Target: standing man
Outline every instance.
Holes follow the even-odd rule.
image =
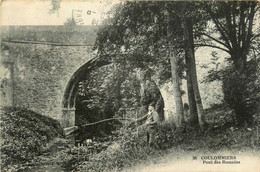
[[[155,144],[155,136],[157,131],[157,127],[159,122],[159,114],[156,112],[154,107],[150,104],[148,108],[148,116],[145,124],[147,125],[147,141],[150,147],[153,145],[151,144]]]

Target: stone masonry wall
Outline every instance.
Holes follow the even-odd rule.
[[[61,117],[62,107],[62,98],[68,82],[76,70],[88,61],[94,57],[92,48],[91,46],[83,47],[76,46],[76,47],[51,46],[47,45],[23,44],[13,43],[2,43],[9,48],[8,60],[14,61],[14,77],[15,81],[14,85],[15,95],[14,93],[15,106],[28,108],[36,112],[58,119]],[[6,73],[3,77],[10,78],[10,74]],[[2,67],[8,68],[7,64]]]

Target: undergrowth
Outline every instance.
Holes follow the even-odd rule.
[[[158,128],[155,142],[157,146],[151,148],[147,146],[146,137],[146,130],[144,125],[134,129],[125,128],[120,130],[115,133],[116,136],[111,142],[107,149],[105,149],[99,153],[94,153],[90,155],[88,160],[79,162],[74,165],[76,170],[81,171],[119,171],[130,168],[137,164],[141,163],[145,164],[153,158],[154,156],[156,160],[159,157],[163,157],[169,149],[173,149],[185,151],[199,150],[206,151],[232,150],[237,151],[245,149],[260,150],[260,144],[259,133],[257,133],[259,126],[257,125],[253,128],[237,128],[233,125],[231,123],[233,113],[222,107],[215,107],[206,111],[208,116],[209,127],[206,131],[202,132],[187,125],[180,129],[176,129],[176,127],[169,123],[162,123]],[[212,120],[212,115],[219,115]]]
[[[206,111],[208,127],[206,131],[201,132],[200,130],[191,127],[187,124],[178,129],[171,123],[164,122],[159,125],[155,140],[155,147],[149,147],[147,143],[146,132],[146,126],[142,125],[135,128],[123,127],[117,130],[111,135],[103,139],[99,138],[84,141],[84,146],[77,147],[71,144],[62,143],[63,148],[54,154],[52,160],[62,165],[63,169],[70,171],[120,171],[126,169],[130,169],[139,164],[160,163],[159,159],[164,160],[166,155],[173,150],[180,155],[173,156],[183,156],[183,153],[191,151],[208,151],[212,152],[229,150],[240,151],[244,149],[260,150],[259,127],[259,121],[258,117],[253,128],[237,128],[232,121],[234,115],[232,111],[222,106],[216,106]],[[44,146],[49,141],[54,137],[59,135],[60,130],[57,122],[53,120],[27,110],[6,111],[2,116],[1,123],[2,128],[1,136],[3,139],[1,151],[2,164],[6,165],[15,162],[27,160],[40,152],[45,152],[50,155]],[[37,161],[38,165],[43,164],[42,159],[47,159],[43,162],[48,164],[50,160],[40,156]]]
[[[51,141],[54,138],[61,135],[62,131],[58,122],[53,119],[39,114],[29,110],[18,108],[5,108],[7,107],[1,109],[1,167],[3,171],[8,170],[12,170],[12,168],[15,168],[15,165],[20,163],[25,162],[31,159],[36,155],[40,154],[44,149],[47,143]]]

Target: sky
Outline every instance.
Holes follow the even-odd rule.
[[[0,25],[63,25],[67,19],[73,19],[80,25],[91,25],[93,20],[93,19],[97,21],[101,22],[102,18],[102,13],[108,11],[115,4],[119,2],[119,0],[62,0],[60,3],[60,8],[58,12],[54,13],[49,13],[52,8],[52,0],[18,0],[20,1],[12,0],[2,0],[0,8]]]

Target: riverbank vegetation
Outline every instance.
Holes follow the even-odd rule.
[[[119,171],[133,168],[134,167],[139,164],[157,164],[163,161],[168,152],[174,152],[176,157],[182,157],[182,154],[188,154],[193,151],[200,151],[209,153],[213,153],[219,151],[227,151],[236,152],[236,153],[250,150],[256,155],[260,153],[259,119],[257,124],[252,128],[238,128],[232,124],[232,119],[234,115],[233,111],[223,105],[215,107],[206,110],[206,121],[210,126],[204,133],[192,127],[186,126],[179,130],[173,125],[169,123],[162,123],[158,129],[155,141],[158,147],[149,147],[146,140],[146,131],[143,126],[133,129],[122,129],[111,142],[107,149],[97,154],[91,154],[88,161],[77,162],[75,166],[78,171]]]
[[[96,138],[92,140],[87,140],[80,146],[74,144],[69,139],[55,138],[60,136],[60,129],[55,121],[51,120],[40,115],[27,110],[23,110],[16,113],[22,116],[16,117],[17,121],[23,121],[20,125],[24,125],[21,127],[16,127],[13,122],[9,123],[16,111],[9,111],[3,116],[2,129],[1,135],[3,139],[1,148],[2,164],[2,170],[5,171],[11,170],[15,171],[19,170],[30,171],[44,170],[83,171],[119,171],[133,168],[137,165],[156,164],[166,161],[165,157],[174,152],[174,157],[182,157],[183,153],[187,154],[194,151],[200,151],[209,153],[213,153],[219,151],[229,151],[239,153],[250,150],[254,154],[259,155],[260,145],[260,137],[259,128],[260,119],[256,118],[256,124],[251,128],[238,128],[233,123],[234,113],[231,109],[224,105],[219,105],[206,110],[206,121],[209,125],[208,129],[203,132],[195,128],[184,125],[181,129],[177,129],[172,123],[162,122],[159,126],[155,141],[157,146],[153,147],[148,146],[146,138],[146,128],[144,125],[130,128],[126,126],[121,128],[102,138]],[[35,126],[35,121],[42,124],[44,128],[40,129]],[[28,132],[20,136],[19,133],[24,132],[26,127]],[[14,136],[10,137],[11,133],[15,127],[15,131]],[[28,116],[32,116],[32,118],[25,120]],[[34,142],[28,142],[33,138]],[[26,121],[27,125],[22,123]]]
[[[30,110],[28,110],[21,108],[2,108],[1,111],[1,167],[4,172],[7,169],[14,170],[21,164],[28,161],[45,151],[48,143],[52,141],[53,139],[62,135],[62,129],[57,121],[45,116],[43,116]]]

